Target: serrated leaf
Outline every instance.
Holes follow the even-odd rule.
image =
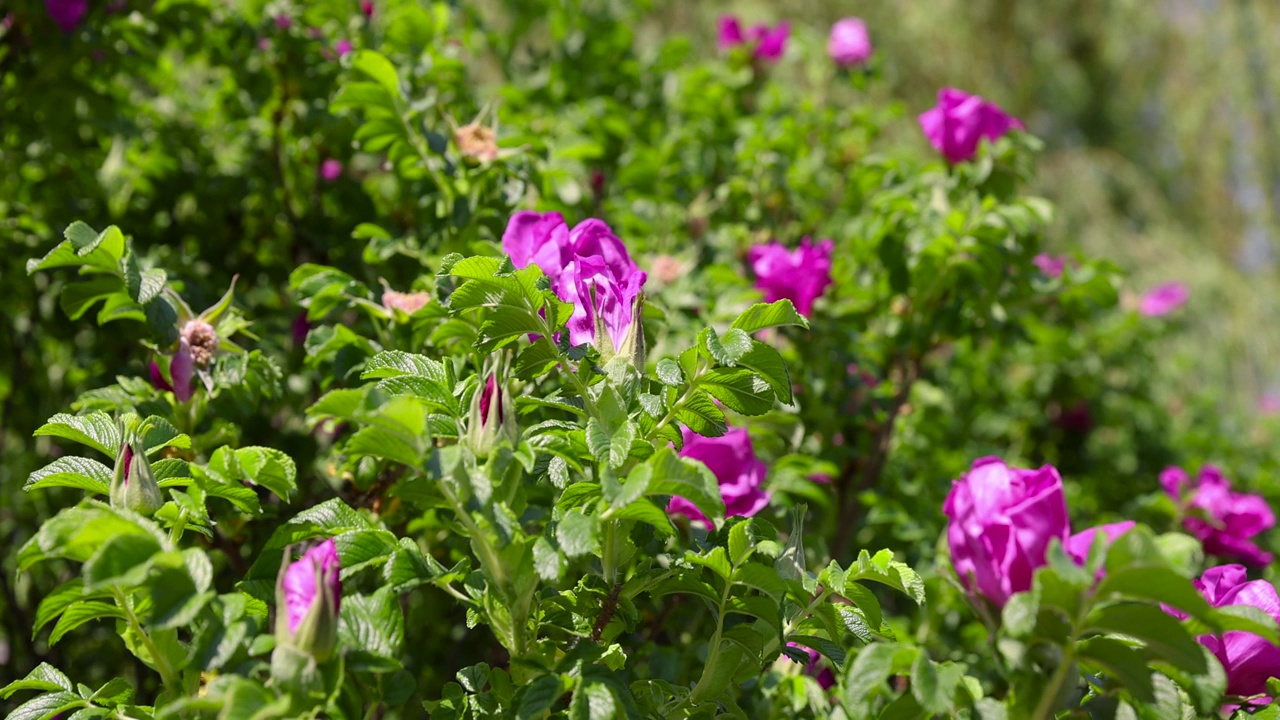
[[[66,691],[70,692],[75,689],[70,680],[59,670],[46,662],[42,662],[24,678],[13,682],[0,690],[0,700],[6,699],[16,692],[23,690],[38,690],[50,692]]]
[[[662,447],[647,462],[652,468],[652,481],[647,491],[647,495],[667,495],[683,497],[693,503],[704,516],[713,521],[724,516],[725,509],[716,478],[704,464],[679,457],[668,447]]]
[[[708,328],[700,334],[702,342],[708,353],[717,363],[727,367],[732,367],[736,365],[739,359],[751,349],[752,341],[749,335],[741,329],[732,328],[722,336],[717,333],[712,328]]]
[[[759,303],[749,308],[733,321],[731,327],[748,333],[752,333],[762,329],[783,326],[797,326],[808,329],[808,321],[795,310],[794,306],[790,300],[784,299],[767,304]]]
[[[105,413],[99,412],[81,416],[59,413],[50,418],[47,423],[34,432],[33,436],[49,436],[62,438],[94,448],[114,460],[121,443],[119,429],[115,420]]]
[[[556,527],[556,537],[559,545],[566,555],[571,558],[598,551],[600,540],[600,528],[599,519],[594,516],[587,516],[577,509],[567,512]]]
[[[773,408],[775,397],[774,390],[766,380],[749,370],[742,368],[717,368],[703,374],[697,381],[697,385],[732,410],[747,415],[763,415]]]
[[[67,633],[90,621],[105,618],[115,619],[124,617],[124,613],[113,604],[90,601],[81,601],[72,604],[63,612],[50,635],[48,642],[50,646],[54,645]]]
[[[31,473],[23,487],[23,492],[50,487],[70,487],[84,490],[91,493],[104,495],[108,493],[112,474],[112,470],[99,462],[86,458],[71,456],[65,456],[56,460],[45,467]]]
[[[670,358],[664,358],[659,360],[656,366],[656,374],[660,382],[668,386],[677,387],[683,383],[683,374],[678,363],[674,360]]]

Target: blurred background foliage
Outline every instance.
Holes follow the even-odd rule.
[[[0,337],[0,617],[0,684],[23,674],[40,656],[69,671],[93,655],[92,639],[51,649],[25,635],[47,577],[14,574],[11,558],[58,496],[22,493],[21,484],[57,450],[30,432],[82,393],[148,370],[127,331],[99,332],[59,310],[57,274],[25,275],[25,259],[43,254],[72,219],[117,226],[181,283],[192,306],[207,307],[239,273],[237,302],[252,321],[258,349],[286,364],[286,401],[267,418],[246,407],[235,421],[246,435],[263,434],[316,475],[317,442],[297,420],[316,390],[304,368],[298,306],[287,290],[289,272],[306,261],[350,269],[362,264],[395,289],[409,289],[430,255],[495,239],[511,209],[536,196],[540,208],[605,217],[631,247],[652,260],[667,255],[668,278],[651,266],[665,307],[696,313],[707,300],[683,273],[708,252],[739,253],[752,242],[848,229],[854,206],[829,215],[824,196],[858,196],[828,170],[875,156],[888,173],[896,160],[933,158],[914,120],[944,84],[980,93],[1022,119],[1045,144],[1029,189],[1057,206],[1043,238],[1049,251],[1108,260],[1126,271],[1121,306],[1158,281],[1185,280],[1193,293],[1185,311],[1158,323],[1084,304],[1062,308],[1052,326],[1027,320],[1028,343],[955,341],[905,400],[882,492],[868,489],[854,545],[933,543],[942,519],[921,519],[919,507],[939,507],[951,479],[981,453],[1057,464],[1070,482],[1072,507],[1099,519],[1126,510],[1159,515],[1158,502],[1121,507],[1168,462],[1218,461],[1241,483],[1280,498],[1271,439],[1279,426],[1259,410],[1261,396],[1280,387],[1279,273],[1280,129],[1274,98],[1280,89],[1280,7],[1255,0],[932,0],[928,3],[688,2],[677,0],[494,0],[458,4],[374,0],[369,17],[355,0],[311,2],[93,2],[79,30],[60,33],[40,0],[5,0],[0,15],[0,274],[6,283]],[[505,207],[445,204],[429,179],[391,170],[374,154],[352,152],[359,122],[329,107],[343,74],[340,40],[388,54],[411,86],[422,139],[432,148],[485,110],[496,115],[500,144],[518,155],[473,181],[499,188]],[[715,17],[729,11],[751,22],[791,21],[792,44],[765,84],[742,66],[715,62]],[[865,18],[877,50],[870,74],[837,82],[824,49],[829,24],[848,14]],[[824,503],[803,478],[822,463],[791,456],[774,466],[773,488]],[[876,388],[816,387],[832,418],[842,411],[835,398],[875,397]],[[746,272],[716,283],[749,294]],[[837,258],[836,272],[855,273],[854,258]],[[343,163],[333,179],[320,171],[327,159]]]

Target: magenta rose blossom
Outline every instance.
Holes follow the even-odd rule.
[[[1199,642],[1214,653],[1223,666],[1228,679],[1227,694],[1249,697],[1266,692],[1266,682],[1269,677],[1280,676],[1280,648],[1251,633],[1243,631],[1228,631],[1221,636],[1203,635],[1198,638]],[[1248,581],[1245,567],[1238,565],[1227,565],[1207,570],[1194,584],[1213,607],[1245,605],[1261,609],[1280,623],[1280,597],[1272,584],[1264,580]]]
[[[717,45],[720,51],[724,52],[741,45],[753,45],[753,56],[761,60],[776,61],[784,54],[790,27],[788,22],[782,22],[773,27],[762,24],[753,25],[744,32],[738,19],[733,16],[721,16],[718,21],[718,34]]]
[[[1057,538],[1064,542],[1068,539],[1069,523],[1061,478],[1055,468],[1046,465],[1037,471],[1010,467],[997,457],[985,457],[974,461],[970,471],[955,482],[943,509],[949,519],[948,540],[954,568],[963,586],[1002,607],[1012,594],[1030,589],[1035,569],[1044,565],[1050,539]]]
[[[838,65],[847,66],[865,63],[872,56],[872,47],[866,25],[860,18],[849,17],[837,21],[831,28],[827,49],[829,55]]]
[[[320,169],[320,176],[327,182],[331,182],[337,179],[341,176],[343,169],[343,164],[338,159],[328,158],[322,162]]]
[[[311,655],[322,662],[332,654],[337,641],[338,620],[342,590],[340,575],[340,563],[334,539],[330,538],[309,550],[297,561],[288,564],[289,556],[287,550],[277,582],[277,613],[276,632],[278,645],[286,645]]]
[[[754,516],[767,505],[771,494],[761,488],[767,469],[763,462],[755,456],[749,435],[745,428],[730,428],[722,437],[703,437],[684,427],[683,432],[683,447],[678,454],[682,457],[702,461],[716,477],[726,507],[725,516]],[[667,509],[671,513],[684,515],[695,521],[710,525],[710,521],[687,499],[676,496],[671,499]]]
[[[1056,278],[1062,275],[1066,267],[1067,259],[1065,256],[1053,256],[1046,253],[1040,253],[1034,257],[1032,261],[1035,266],[1047,277]]]
[[[1013,129],[1024,129],[1022,122],[1006,114],[1002,109],[978,96],[953,88],[943,88],[937,94],[937,105],[919,116],[918,120],[924,134],[934,148],[944,156],[952,165],[969,160],[975,155],[982,139],[993,142]]]
[[[65,33],[72,33],[83,19],[88,9],[88,0],[46,0],[46,9],[49,16],[60,28]]]
[[[636,266],[623,244],[604,221],[592,218],[583,221],[570,229],[560,214],[521,211],[512,216],[503,235],[502,246],[518,269],[535,263],[548,278],[557,297],[575,306],[568,324],[571,344],[595,344],[596,317],[600,317],[616,349],[634,320],[633,309],[648,275]]]
[[[353,43],[348,39],[343,38],[336,42],[334,49],[340,57],[350,53],[353,49]]]
[[[1271,562],[1272,555],[1259,547],[1252,539],[1262,532],[1275,526],[1274,514],[1265,499],[1258,495],[1231,491],[1230,483],[1216,466],[1204,465],[1194,483],[1181,467],[1169,467],[1160,474],[1160,482],[1166,493],[1187,513],[1183,520],[1184,527],[1202,542],[1205,553],[1237,559],[1247,564],[1260,566]]]
[[[1139,311],[1143,316],[1156,317],[1167,315],[1185,304],[1189,298],[1190,293],[1189,289],[1185,284],[1177,282],[1170,282],[1155,286],[1143,295],[1139,303]]]
[[[748,259],[757,277],[756,287],[764,293],[767,303],[787,298],[794,303],[798,312],[806,316],[811,314],[814,302],[831,283],[833,240],[824,240],[815,245],[807,237],[802,239],[800,247],[790,251],[778,241],[750,248]]]
[[[1079,565],[1084,565],[1097,534],[1102,533],[1106,539],[1106,545],[1109,545],[1122,535],[1130,530],[1137,524],[1133,521],[1124,521],[1090,528],[1070,536],[1064,544],[1064,551]],[[1099,570],[1099,576],[1103,572]]]

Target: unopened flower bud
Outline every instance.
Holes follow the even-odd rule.
[[[308,551],[297,561],[291,563],[288,548],[284,556],[277,581],[276,639],[279,646],[288,646],[310,655],[318,662],[324,662],[332,655],[337,643],[339,610],[342,591],[339,560],[334,539],[329,539]]]
[[[516,444],[519,433],[512,400],[505,383],[501,377],[501,367],[496,367],[489,370],[483,387],[478,389],[472,399],[468,422],[467,441],[474,454],[480,458],[488,457],[500,443]]]
[[[113,508],[130,510],[149,517],[164,504],[162,495],[140,440],[122,441],[117,457],[109,493],[110,504]]]
[[[641,317],[644,303],[644,294],[637,294],[632,303],[631,310],[631,321],[626,327],[620,339],[615,343],[608,330],[602,313],[597,313],[596,318],[597,327],[594,344],[601,357],[602,365],[617,357],[625,358],[638,372],[643,373],[646,359],[646,347]]]
[[[181,338],[190,346],[190,355],[196,368],[205,368],[211,363],[219,341],[216,331],[209,323],[199,319],[194,319],[185,324],[180,332]]]

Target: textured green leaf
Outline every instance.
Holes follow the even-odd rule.
[[[1103,637],[1093,637],[1076,644],[1076,655],[1084,662],[1099,665],[1108,674],[1124,686],[1140,701],[1150,703],[1155,701],[1152,672],[1143,653],[1116,639]]]
[[[715,369],[703,374],[698,380],[698,387],[704,390],[732,410],[747,415],[760,415],[768,412],[774,407],[775,395],[774,390],[766,380],[749,370],[741,368]]]
[[[772,347],[761,342],[752,340],[751,349],[738,360],[739,366],[750,370],[769,384],[778,400],[785,404],[791,404],[793,397],[791,379],[786,365],[780,353]]]
[[[740,358],[752,348],[752,341],[749,335],[741,329],[733,328],[721,336],[713,328],[707,328],[700,335],[700,340],[709,355],[718,363],[724,366],[731,367],[735,366]]]
[[[383,657],[395,659],[399,657],[404,639],[404,618],[397,595],[385,587],[370,595],[348,595],[343,597],[340,612],[339,638],[345,647],[358,648]]]
[[[556,535],[558,543],[567,556],[572,558],[598,551],[600,540],[600,526],[598,517],[585,515],[580,510],[570,510],[561,520],[556,528]]]
[[[1153,654],[1188,672],[1199,674],[1206,672],[1206,665],[1198,643],[1183,627],[1181,623],[1156,605],[1134,604],[1106,606],[1091,613],[1085,623],[1087,629],[1125,635],[1141,640]]]
[[[60,671],[48,663],[42,662],[24,678],[13,682],[0,690],[0,700],[6,699],[16,692],[23,690],[39,690],[48,692],[73,691],[74,687],[70,680]]]
[[[96,449],[114,460],[121,442],[119,430],[115,420],[105,413],[99,412],[81,416],[59,413],[50,418],[47,423],[34,432],[33,436],[49,436],[67,439]]]
[[[732,323],[731,327],[750,333],[763,329],[781,326],[797,326],[808,329],[808,321],[796,311],[791,301],[784,299],[767,304],[759,303],[754,305],[745,311]]]
[[[281,499],[287,502],[296,489],[296,467],[293,460],[283,452],[271,448],[251,446],[235,450],[235,457],[246,478],[255,484],[264,487]]]
[[[669,495],[683,497],[691,502],[708,518],[714,520],[724,516],[724,505],[716,478],[704,464],[679,457],[669,447],[662,447],[648,460],[653,472],[653,479],[647,491],[649,495]]]
[[[68,487],[80,489],[93,493],[104,495],[108,493],[113,470],[96,461],[86,458],[71,456],[64,456],[38,470],[31,473],[23,487],[26,492],[36,489],[54,487]]]
[[[682,384],[683,380],[683,374],[678,363],[670,358],[663,358],[656,364],[656,373],[658,378],[664,385],[676,387]]]

